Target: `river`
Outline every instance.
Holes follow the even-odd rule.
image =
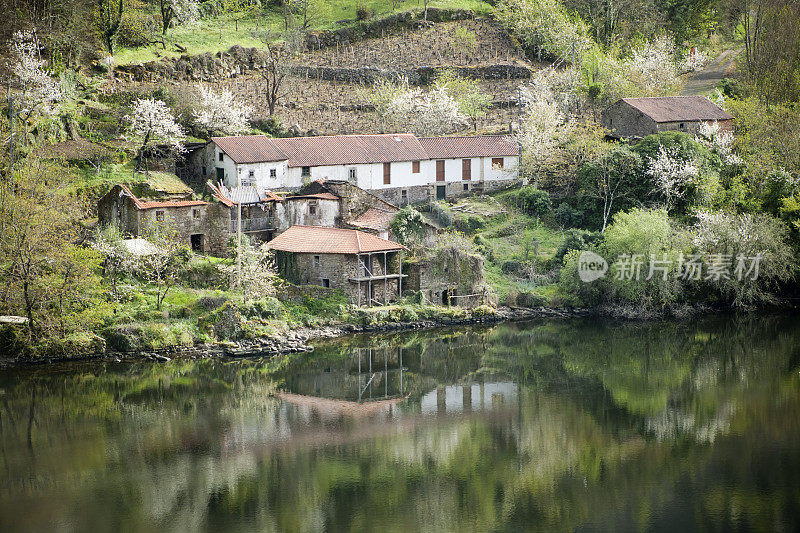
[[[0,370],[0,531],[521,531],[637,531],[750,530],[791,531],[800,529],[800,318],[791,316],[730,316],[682,322],[628,323],[578,319],[349,337],[317,344],[313,353],[296,355],[282,362],[265,359],[176,359],[167,363],[94,361]]]

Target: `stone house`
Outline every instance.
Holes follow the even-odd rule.
[[[407,270],[408,275],[406,286],[408,290],[419,291],[425,301],[439,305],[456,305],[464,307],[473,307],[488,303],[488,295],[485,284],[484,271],[484,260],[481,255],[467,253],[452,246],[441,249],[424,257],[417,257],[408,263]]]
[[[260,136],[212,137],[205,150],[198,150],[193,157],[195,169],[203,178],[217,181],[230,188],[249,184],[269,190],[297,190],[317,179],[348,182],[372,193],[395,205],[404,205],[427,200],[432,197],[444,198],[478,192],[487,192],[508,186],[518,178],[519,147],[510,135],[501,135],[419,138],[409,134],[382,134],[279,138]]]
[[[98,201],[98,217],[101,225],[114,225],[124,236],[135,237],[146,236],[150,229],[162,223],[176,231],[181,241],[198,253],[219,253],[224,249],[228,234],[220,222],[223,213],[218,206],[202,200],[161,198],[157,199],[139,199],[126,184],[117,184]]]
[[[296,225],[291,227],[268,243],[268,247],[276,252],[276,261],[279,273],[290,282],[298,284],[312,284],[343,290],[355,305],[381,304],[397,300],[401,294],[403,285],[402,258],[403,245],[365,232],[351,229]]]
[[[206,187],[213,200],[217,201],[219,209],[220,224],[226,228],[230,236],[237,234],[239,220],[238,205],[241,204],[242,210],[241,217],[242,233],[257,241],[265,242],[271,240],[279,230],[283,211],[282,207],[283,197],[274,194],[270,191],[260,190],[253,186],[228,188],[221,184],[214,184],[208,180]]]
[[[734,117],[704,96],[669,96],[668,97],[624,98],[613,104],[602,112],[601,125],[609,131],[610,136],[617,139],[624,138],[639,139],[649,135],[664,131],[682,131],[694,136],[703,122],[718,122],[723,129],[731,130]]]

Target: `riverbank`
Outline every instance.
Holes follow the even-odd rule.
[[[68,361],[76,361],[92,359],[118,361],[133,359],[147,359],[166,362],[176,358],[245,357],[258,355],[272,357],[294,353],[310,352],[314,348],[307,343],[317,339],[342,337],[350,334],[431,329],[443,327],[479,324],[490,324],[539,318],[576,318],[598,314],[597,310],[541,307],[530,308],[508,307],[492,308],[483,306],[472,310],[463,310],[463,316],[444,316],[426,319],[403,321],[386,321],[367,324],[335,323],[317,327],[300,327],[288,329],[270,335],[233,341],[206,342],[188,346],[170,346],[162,349],[125,351],[107,350],[59,356],[40,356],[0,357],[0,369],[20,365],[34,365]]]

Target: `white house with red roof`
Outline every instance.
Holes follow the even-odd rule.
[[[389,202],[400,205],[426,200],[431,197],[444,198],[476,192],[487,192],[505,187],[518,178],[519,148],[513,137],[506,135],[464,136],[421,138],[408,134],[381,134],[377,135],[349,135],[285,138],[272,138],[261,136],[212,137],[205,150],[199,152],[199,171],[204,178],[221,183],[230,188],[249,185],[272,190],[295,190],[315,180],[344,180],[377,194]]]

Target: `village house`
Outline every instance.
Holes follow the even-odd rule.
[[[732,130],[733,116],[705,97],[699,96],[666,96],[668,97],[624,98],[613,104],[602,112],[601,125],[608,130],[611,137],[619,139],[623,138],[638,139],[663,131],[682,131],[695,136],[702,122],[718,122],[722,129]]]
[[[402,292],[402,257],[403,245],[365,232],[351,229],[296,225],[291,227],[268,243],[268,247],[276,252],[275,258],[278,270],[283,278],[295,284],[310,284],[343,290],[355,305],[384,304],[398,299]]]
[[[440,199],[477,192],[487,192],[509,186],[518,176],[519,148],[513,138],[507,135],[418,138],[410,134],[382,134],[378,135],[350,135],[286,138],[272,138],[261,136],[212,137],[205,150],[197,150],[193,156],[196,172],[205,179],[215,180],[230,188],[251,185],[270,190],[297,190],[318,179],[345,181],[371,192],[396,206],[428,200],[433,197]]]
[[[198,253],[223,251],[227,234],[226,229],[219,224],[221,214],[216,205],[202,200],[165,198],[146,200],[138,198],[127,185],[117,184],[98,201],[98,216],[100,224],[114,226],[126,237],[141,237],[159,225],[163,225],[175,231],[181,241]]]

